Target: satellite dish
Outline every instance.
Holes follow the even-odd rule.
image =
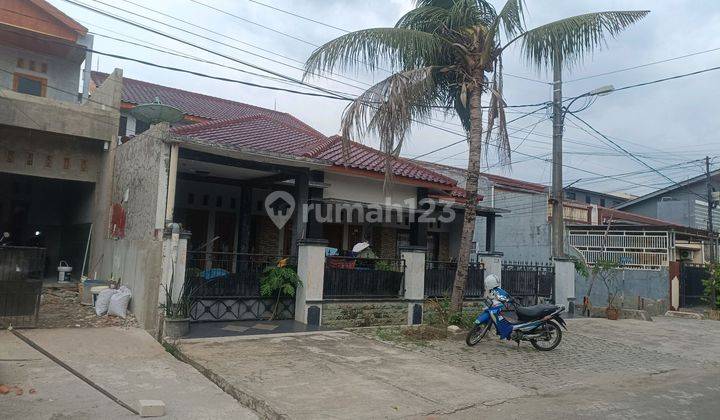
[[[162,104],[157,96],[154,102],[138,105],[131,109],[130,114],[138,120],[151,124],[163,122],[173,123],[182,120],[184,113],[177,108],[167,105]]]

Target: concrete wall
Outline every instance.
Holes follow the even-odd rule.
[[[152,330],[156,328],[158,299],[162,275],[164,218],[166,201],[170,146],[163,141],[167,136],[167,126],[156,125],[146,132],[117,147],[116,154],[111,203],[121,203],[126,213],[125,238],[105,241],[103,252],[97,265],[102,278],[117,277],[133,291],[133,297],[130,308],[145,329]]]
[[[99,177],[102,161],[104,157],[103,144],[99,142],[90,140],[84,140],[58,134],[37,132],[15,127],[0,127],[0,172],[60,179],[91,182],[96,182]]]
[[[547,196],[543,193],[538,194],[499,190],[495,190],[494,199],[494,207],[511,210],[510,214],[506,212],[496,219],[495,250],[503,253],[503,259],[507,260],[530,261],[547,261],[550,257],[550,228],[547,211]],[[480,251],[485,250],[485,219],[478,217],[476,221],[475,240]]]
[[[637,309],[638,297],[657,301],[662,300],[667,304],[669,297],[669,273],[667,267],[659,270],[619,270],[617,275],[619,280],[622,285],[622,298],[618,297],[621,301],[616,301],[617,304],[630,309]],[[606,306],[608,295],[607,290],[603,283],[598,279],[593,286],[593,289],[590,295],[590,299],[593,306]],[[575,280],[575,291],[578,305],[582,305],[582,299],[587,293],[589,283],[587,279],[576,273]]]
[[[23,50],[7,46],[0,45],[0,66],[4,71],[0,71],[0,88],[13,89],[13,72],[47,79],[47,88],[46,97],[67,102],[78,102],[79,83],[81,70],[80,63],[74,62],[61,57],[46,55],[27,50]],[[36,68],[32,72],[28,67],[31,60],[35,62]],[[43,74],[40,70],[43,63],[47,65],[47,72]],[[24,63],[24,68],[17,67],[18,59],[22,59]]]
[[[363,203],[373,203],[384,204],[386,199],[383,190],[383,181],[379,180],[335,174],[326,172],[324,181],[330,185],[324,191],[323,197],[327,198],[353,201]],[[417,195],[415,187],[395,184],[390,187],[390,202],[393,204],[402,205],[406,207],[415,208]]]

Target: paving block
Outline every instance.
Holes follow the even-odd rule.
[[[140,410],[140,417],[162,417],[165,413],[165,405],[163,401],[159,400],[139,400]]]

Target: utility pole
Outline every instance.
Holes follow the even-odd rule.
[[[711,263],[715,263],[716,258],[715,251],[715,240],[713,220],[713,213],[714,203],[712,187],[711,183],[710,164],[710,159],[707,155],[705,159],[706,173],[706,178],[707,200],[708,205],[707,210],[708,214],[707,229],[709,234],[710,240],[710,257]]]
[[[563,129],[562,82],[562,62],[559,54],[556,53],[553,61],[553,116],[552,175],[551,200],[552,208],[552,219],[551,223],[552,231],[552,258],[560,258],[564,257],[564,231],[563,208],[563,170],[562,161],[563,155],[562,151]]]

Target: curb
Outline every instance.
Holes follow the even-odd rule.
[[[272,420],[285,420],[290,418],[287,415],[280,413],[264,400],[254,395],[248,391],[240,389],[230,383],[221,376],[209,369],[205,367],[184,353],[181,348],[174,343],[163,340],[163,342],[172,345],[177,349],[176,356],[179,360],[191,366],[229,395],[244,406],[254,411],[260,418]]]

